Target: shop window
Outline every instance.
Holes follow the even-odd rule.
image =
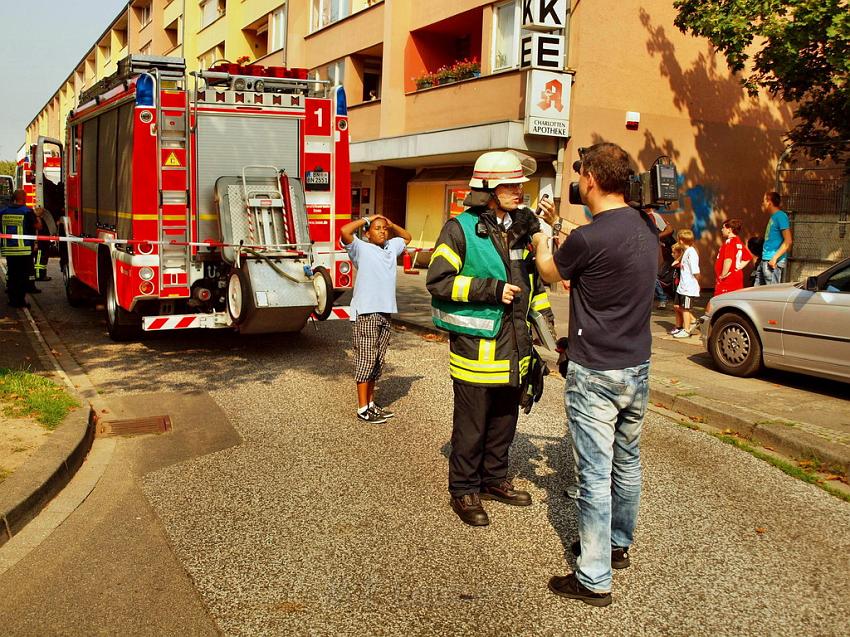
[[[492,67],[494,71],[513,68],[518,65],[518,56],[521,20],[519,3],[514,0],[497,6],[495,11],[494,34],[493,41],[494,45]]]

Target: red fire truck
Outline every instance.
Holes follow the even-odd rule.
[[[349,142],[346,98],[340,86],[328,91],[307,77],[306,69],[247,67],[224,63],[194,74],[189,88],[184,59],[133,55],[120,62],[117,73],[85,92],[67,122],[65,171],[67,253],[63,268],[68,302],[77,306],[90,292],[105,296],[107,327],[113,340],[131,339],[143,331],[200,328],[232,328],[244,333],[299,331],[312,314],[322,320],[330,316],[334,296],[352,285],[351,262],[335,242],[340,227],[350,220]]]

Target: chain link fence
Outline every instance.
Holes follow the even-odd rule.
[[[850,256],[850,171],[850,167],[825,160],[812,159],[807,153],[805,147],[799,148],[792,147],[786,150],[779,162],[777,169],[777,191],[782,195],[782,208],[789,214],[793,242],[788,260],[787,281],[797,281],[819,273],[830,265]],[[850,152],[850,141],[847,147]]]

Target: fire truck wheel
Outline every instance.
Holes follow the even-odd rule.
[[[112,340],[118,342],[131,340],[139,337],[141,333],[141,323],[140,318],[136,313],[127,311],[120,307],[117,298],[113,277],[109,276],[106,281],[106,315],[108,332]]]
[[[83,306],[88,297],[84,285],[75,277],[70,275],[67,263],[62,269],[63,279],[66,297],[68,304],[72,307],[79,307]]]
[[[229,315],[235,324],[239,324],[245,321],[252,312],[254,308],[253,299],[253,294],[248,276],[243,268],[232,271],[228,280],[227,293],[227,307]]]
[[[333,305],[333,297],[334,291],[332,279],[328,271],[325,267],[319,266],[314,269],[315,276],[313,282],[317,297],[317,305],[314,313],[317,319],[321,321],[325,320],[330,316]]]

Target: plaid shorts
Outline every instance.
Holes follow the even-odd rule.
[[[355,381],[359,383],[374,381],[380,378],[391,332],[389,315],[380,313],[370,313],[357,316],[353,328],[353,337],[356,364]]]

